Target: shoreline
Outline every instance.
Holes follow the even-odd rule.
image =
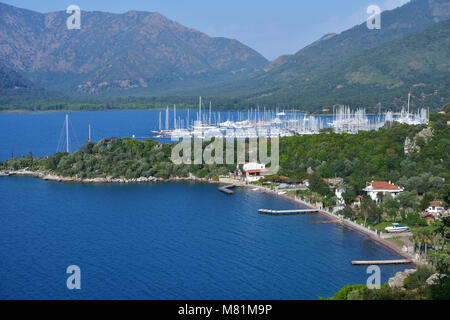
[[[141,111],[162,110],[166,109],[162,107],[146,107],[142,108],[136,107],[130,107],[128,108],[112,108],[108,109],[100,108],[94,108],[82,110],[74,109],[48,110],[17,109],[0,109],[0,114],[25,114],[36,113],[45,114],[54,113],[85,112],[98,112],[121,111]],[[325,116],[332,117],[334,113],[314,113],[310,111],[305,111],[297,109],[288,109],[285,111],[297,113],[302,113],[314,116],[318,116],[322,117]],[[236,111],[232,107],[226,108],[221,108],[215,111]],[[197,108],[194,104],[192,107],[183,107],[178,110],[191,110]],[[376,113],[367,113],[368,116],[374,116],[379,115]],[[393,114],[400,114],[397,112]],[[241,110],[246,110],[245,108]]]
[[[320,214],[328,219],[365,235],[370,239],[380,244],[389,249],[401,257],[413,261],[412,266],[417,264],[414,258],[410,256],[388,240],[377,237],[372,234],[359,229],[343,220],[339,219],[325,211],[301,200],[293,198],[285,194],[279,194],[278,192],[259,186],[246,184],[241,181],[237,181],[229,178],[216,181],[210,179],[200,178],[191,175],[188,177],[173,177],[168,179],[152,177],[142,177],[134,179],[116,178],[109,177],[103,178],[89,178],[67,177],[55,175],[44,171],[31,171],[23,169],[14,171],[0,171],[0,177],[11,177],[13,176],[38,178],[45,181],[69,183],[94,184],[126,184],[147,183],[170,182],[189,182],[215,184],[235,184],[239,187],[257,189],[261,192],[271,194],[296,203],[311,209],[317,209]]]
[[[339,219],[325,211],[301,200],[293,198],[285,194],[280,194],[277,192],[260,186],[243,184],[242,187],[248,187],[253,189],[258,188],[262,192],[271,194],[296,203],[310,209],[317,209],[319,214],[325,217],[331,221],[335,221],[336,223],[344,226],[361,233],[365,235],[370,239],[380,244],[389,249],[404,259],[414,261],[410,264],[416,267],[417,263],[413,257],[402,251],[402,249],[398,247],[394,244],[388,240],[378,237],[374,236],[374,235],[363,230],[357,228],[343,220]]]

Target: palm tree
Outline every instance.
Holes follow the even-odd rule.
[[[441,243],[440,242],[441,246],[440,250],[444,250],[446,245],[446,241],[450,234],[450,217],[445,217],[440,221],[436,221],[434,225],[433,226],[434,232],[435,232],[439,235]]]
[[[432,233],[431,235],[431,230],[428,228],[424,228],[423,231],[423,238],[425,246],[424,251],[425,249],[425,259],[428,260],[428,246],[431,241]]]
[[[423,228],[421,228],[413,230],[413,234],[414,234],[416,239],[417,239],[419,250],[419,256],[423,255],[422,254],[422,243],[423,243],[425,239],[423,230],[421,229]]]

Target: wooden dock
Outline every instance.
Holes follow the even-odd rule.
[[[352,265],[384,265],[403,264],[411,264],[413,263],[412,260],[402,259],[400,260],[384,260],[364,261],[351,261]]]
[[[234,188],[238,186],[235,183],[234,185],[230,185],[219,187],[218,190],[228,195],[233,195],[235,191],[229,190]]]
[[[307,209],[287,210],[277,210],[263,209],[259,209],[258,212],[259,214],[270,215],[297,215],[309,213],[315,213],[319,211],[318,209]]]

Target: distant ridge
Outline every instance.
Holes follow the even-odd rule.
[[[395,109],[399,109],[404,106],[408,92],[413,92],[412,106],[423,107],[433,107],[439,109],[450,100],[450,20],[446,20],[415,34],[388,42],[378,47],[363,51],[343,61],[311,71],[303,76],[291,81],[285,86],[263,97],[255,98],[255,102],[274,104],[279,103],[289,104],[293,101],[300,101],[308,110],[316,110],[324,106],[332,106],[336,104],[343,104],[376,108],[378,105]]]
[[[450,2],[446,0],[414,0],[396,9],[383,12],[381,16],[382,25],[381,30],[369,30],[365,22],[339,34],[330,33],[294,54],[281,56],[261,70],[256,72],[241,80],[223,83],[216,87],[214,85],[203,89],[203,92],[207,91],[211,96],[221,96],[225,100],[233,101],[252,105],[263,104],[284,106],[288,105],[295,106],[305,109],[316,110],[325,103],[333,105],[332,98],[325,100],[319,95],[308,96],[314,88],[310,88],[306,91],[297,85],[313,76],[315,71],[328,66],[332,67],[337,63],[346,60],[359,53],[369,49],[375,48],[394,40],[418,33],[440,21],[444,21],[450,18]],[[373,103],[375,99],[353,98],[347,100],[343,98],[338,102],[354,105],[361,103]],[[315,98],[319,98],[320,102],[316,102]],[[380,99],[384,102],[389,102],[385,99]]]
[[[116,14],[100,12],[82,12],[81,30],[67,30],[66,21],[69,15],[62,11],[44,14],[18,8],[0,3],[0,61],[7,66],[23,73],[31,80],[49,89],[60,90],[73,94],[95,95],[146,94],[160,93],[168,88],[179,87],[183,88],[230,79],[236,79],[264,67],[268,62],[263,56],[238,41],[224,38],[212,38],[201,32],[187,28],[155,12],[144,12],[132,11],[122,14]]]
[[[45,99],[49,97],[49,94],[43,89],[39,87],[15,71],[7,67],[0,63],[0,110],[2,105],[7,105],[12,103],[16,104],[19,100],[22,104],[30,101],[34,101],[38,99]]]

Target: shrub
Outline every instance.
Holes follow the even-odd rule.
[[[435,271],[433,267],[429,265],[418,265],[417,268],[416,272],[410,274],[404,281],[404,282],[403,286],[407,289],[411,290],[420,288],[426,285],[426,281]]]

